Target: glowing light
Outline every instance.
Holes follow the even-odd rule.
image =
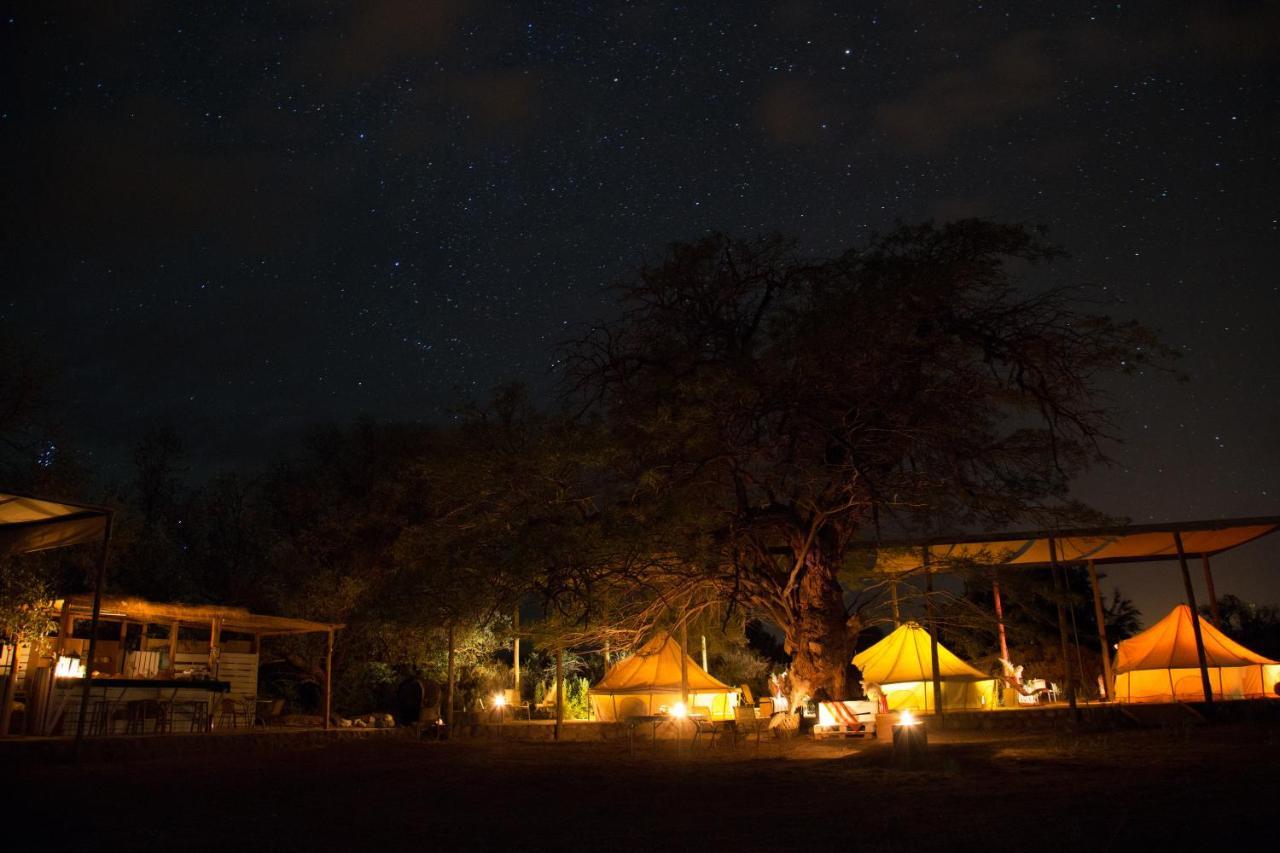
[[[912,712],[908,709],[901,711],[899,718],[899,725],[907,726],[916,724],[917,721]]]
[[[499,693],[494,695],[493,700],[493,704],[495,708],[500,708],[504,707],[506,703],[505,694]]]
[[[687,708],[683,702],[677,702],[671,707],[670,711],[671,715],[677,718],[684,718],[687,714]]]
[[[78,657],[60,656],[55,667],[55,678],[83,678],[85,675],[85,666]]]

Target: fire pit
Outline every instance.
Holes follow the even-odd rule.
[[[900,715],[897,723],[892,726],[893,740],[893,766],[904,769],[916,769],[923,766],[927,752],[927,732],[925,724],[914,716],[910,710],[904,710]]]

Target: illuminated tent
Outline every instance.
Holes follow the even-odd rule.
[[[1159,622],[1134,637],[1119,644],[1116,665],[1115,695],[1119,702],[1136,702],[1202,701],[1204,697],[1201,674],[1194,636],[1191,609],[1186,605],[1179,605]],[[1280,663],[1256,654],[1228,637],[1206,620],[1199,619],[1210,682],[1215,699],[1233,699],[1275,697],[1274,688],[1280,680]]]
[[[713,719],[732,719],[737,701],[737,690],[715,679],[683,653],[679,643],[667,633],[660,633],[643,646],[637,653],[621,661],[609,669],[600,682],[589,690],[596,719],[603,721],[619,721],[629,717],[656,714],[662,706],[673,706],[682,699],[681,660],[685,662],[689,697],[688,708],[709,707]]]
[[[907,621],[879,642],[855,656],[852,663],[862,672],[864,681],[878,684],[885,696],[891,711],[907,709],[926,712],[934,710],[933,675],[930,634],[918,624]],[[942,645],[938,644],[939,671],[944,709],[954,710],[991,708],[994,703],[995,679],[972,667]]]

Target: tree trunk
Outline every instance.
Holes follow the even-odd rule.
[[[851,693],[847,675],[853,649],[853,635],[848,626],[843,591],[835,576],[834,566],[815,548],[809,555],[809,563],[798,585],[798,600],[795,620],[787,633],[791,643],[792,662],[789,672],[792,685],[792,704],[803,698],[819,696],[833,700],[850,698]]]

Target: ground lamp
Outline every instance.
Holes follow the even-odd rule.
[[[924,723],[916,718],[909,709],[901,712],[898,722],[893,725],[893,765],[905,769],[919,768],[923,765],[927,751],[927,731]]]

